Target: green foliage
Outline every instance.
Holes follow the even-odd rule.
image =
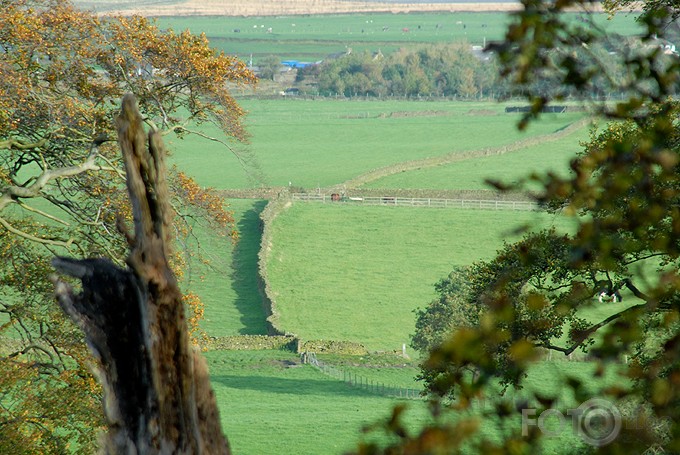
[[[478,325],[479,313],[475,305],[465,300],[469,292],[468,269],[456,269],[434,286],[439,297],[431,302],[425,309],[416,309],[416,316],[415,332],[411,339],[410,345],[423,356],[427,355],[431,350],[440,345],[446,337],[450,335],[454,328],[463,326]]]
[[[594,112],[618,121],[593,134],[582,154],[570,162],[570,174],[547,173],[526,179],[542,186],[535,198],[551,211],[574,215],[579,222],[575,233],[559,237],[549,232],[526,235],[521,241],[506,245],[494,259],[472,265],[466,301],[480,308],[479,324],[456,329],[423,363],[423,376],[431,391],[454,401],[450,409],[467,410],[475,399],[495,394],[493,378],[502,377],[501,383],[523,385],[532,365],[542,357],[539,347],[568,354],[581,347],[596,361],[595,378],[615,371],[631,386],[584,388],[588,379],[563,378],[563,388],[571,390],[580,404],[594,397],[606,400],[609,409],[624,409],[632,403],[641,412],[610,414],[610,426],[591,433],[591,449],[603,453],[626,453],[662,450],[675,453],[680,445],[680,397],[677,386],[678,362],[680,281],[678,277],[680,241],[678,107],[670,97],[678,89],[678,57],[665,55],[656,41],[679,14],[675,5],[664,2],[649,3],[640,19],[646,30],[642,41],[648,47],[618,55],[622,76],[612,76],[612,67],[596,56],[594,48],[605,43],[608,37],[585,16],[583,25],[568,22],[563,8],[583,5],[579,2],[551,3],[531,0],[515,15],[503,43],[498,46],[504,73],[531,100],[533,109],[520,123],[520,128],[539,116],[545,105],[575,93],[587,97],[601,90],[597,75],[605,74],[610,88],[626,94],[625,101],[611,104],[592,99]],[[499,441],[480,438],[476,426],[462,436],[478,450],[529,453],[539,450],[547,435],[536,427],[522,435],[520,427],[511,428]],[[459,449],[461,441],[452,437],[453,429],[438,423],[431,430],[440,433],[436,448],[443,451]],[[498,407],[484,418],[511,422],[522,410]],[[422,447],[432,439],[424,433],[403,439],[398,448]],[[592,413],[573,419],[575,431],[581,436],[592,429]],[[605,315],[594,323],[580,317],[578,311],[590,307],[602,308]],[[532,392],[531,399],[543,404],[538,412],[554,404],[555,396]],[[623,295],[632,302],[622,307],[609,304],[607,299]],[[550,77],[559,91],[540,86],[540,79]],[[572,446],[564,452],[580,452],[583,448]],[[562,330],[569,332],[569,339],[559,338]],[[586,52],[571,52],[580,47]],[[495,186],[507,188],[501,181]]]
[[[483,59],[474,55],[471,48],[467,43],[434,45],[400,50],[387,56],[366,52],[359,54],[353,53],[323,63],[319,66],[318,89],[321,94],[341,94],[345,96],[435,96],[468,98],[487,94],[494,89],[497,95],[502,88],[497,82],[497,69],[491,57]]]
[[[279,71],[282,66],[278,57],[274,55],[270,55],[261,59],[258,63],[259,71],[259,77],[265,79],[274,80]]]
[[[558,235],[553,231],[542,231],[526,235],[520,242],[505,245],[491,261],[475,262],[462,273],[456,272],[439,284],[440,300],[447,303],[447,313],[440,315],[449,319],[437,319],[435,313],[440,307],[431,304],[416,323],[415,342],[427,331],[433,331],[435,343],[419,344],[424,354],[440,347],[444,338],[452,335],[452,328],[477,328],[483,323],[494,320],[495,343],[485,345],[485,353],[490,356],[489,374],[500,377],[501,383],[518,385],[523,377],[514,359],[519,349],[526,349],[521,340],[529,340],[533,346],[556,350],[569,354],[592,343],[591,335],[599,328],[598,324],[591,325],[579,315],[578,309],[590,306],[591,302],[602,290],[603,283],[627,282],[626,274],[614,275],[605,270],[598,270],[595,266],[575,268],[571,266],[572,252],[568,247],[570,238],[566,235]],[[439,383],[454,384],[451,374],[459,374],[447,362],[441,363],[426,361],[422,372],[427,386],[433,392],[453,396],[454,390],[448,386],[442,390]],[[567,332],[566,346],[556,346],[554,340],[559,338]],[[436,320],[436,325],[426,323]],[[520,363],[527,359],[520,357]]]

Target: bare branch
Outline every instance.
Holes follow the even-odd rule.
[[[43,189],[50,181],[57,179],[75,176],[90,171],[108,171],[115,172],[121,175],[119,170],[113,167],[107,167],[96,164],[95,160],[98,155],[94,154],[90,154],[87,159],[78,165],[70,166],[48,170],[44,170],[30,185],[24,186],[14,185],[4,188],[0,193],[0,211],[2,211],[6,206],[20,198],[35,198],[40,196]]]
[[[566,355],[570,354],[580,347],[593,334],[602,327],[619,318],[635,310],[646,307],[650,304],[646,301],[645,303],[632,306],[612,315],[582,331],[578,332],[575,337],[575,342],[570,346],[565,348],[565,347],[556,346],[549,343],[540,343],[534,344],[538,347],[541,347],[557,351],[562,352]]]
[[[46,137],[36,142],[26,142],[21,140],[13,139],[5,140],[0,142],[0,149],[30,150],[40,148],[44,146],[48,141],[47,137]]]
[[[69,223],[61,219],[43,211],[32,207],[23,202],[24,201],[19,200],[18,203],[22,208],[28,211],[38,214],[47,218],[51,220],[66,226],[70,226]]]

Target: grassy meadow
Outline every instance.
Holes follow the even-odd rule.
[[[587,139],[588,125],[567,134],[554,135],[584,118],[580,113],[547,115],[522,134],[516,130],[517,115],[504,113],[504,104],[488,102],[414,101],[370,101],[245,99],[240,102],[249,111],[248,128],[252,136],[249,144],[231,146],[245,158],[245,167],[223,146],[194,137],[171,141],[172,160],[201,184],[221,189],[250,189],[262,186],[299,186],[311,189],[339,184],[375,169],[421,159],[495,148],[546,135],[539,143],[498,155],[476,156],[473,152],[465,160],[393,174],[365,184],[370,189],[483,189],[485,178],[515,179],[529,171],[565,171],[567,163],[580,148],[578,141]],[[273,237],[267,270],[279,314],[278,328],[308,340],[316,339],[361,342],[371,351],[399,351],[414,329],[414,308],[425,306],[435,296],[433,285],[455,266],[490,258],[503,243],[517,238],[517,226],[570,228],[568,221],[534,212],[351,206],[342,204],[295,203],[272,222]],[[280,351],[208,351],[213,386],[221,409],[224,430],[236,454],[287,453],[344,453],[363,437],[384,438],[381,434],[362,435],[361,428],[388,418],[394,404],[405,403],[410,407],[406,418],[413,431],[429,422],[425,406],[417,400],[402,401],[352,387],[300,362],[296,354]],[[255,199],[230,199],[242,237],[236,247],[201,230],[198,235],[211,262],[210,267],[198,263],[189,286],[204,298],[206,309],[203,327],[210,336],[266,333],[261,301],[255,278],[261,230],[259,215],[267,201]],[[388,364],[374,357],[318,356],[323,360],[349,373],[394,386],[418,388],[416,353],[406,349],[411,358]],[[567,406],[576,401],[572,392],[556,389],[560,377],[587,378],[594,366],[586,362],[568,362],[556,352],[551,360],[537,364],[525,382],[528,388],[557,395]],[[581,444],[578,438],[566,431],[562,437],[546,440],[546,453],[559,452],[561,446]],[[481,433],[495,441],[505,432],[515,430],[487,420]],[[592,318],[603,317],[600,307],[587,311]],[[617,377],[607,377],[605,384],[622,382]]]
[[[448,190],[471,190],[488,189],[485,179],[499,179],[507,183],[513,183],[527,177],[529,173],[538,173],[552,171],[565,176],[569,171],[569,162],[582,148],[579,142],[589,140],[590,125],[584,125],[569,134],[554,140],[547,140],[507,154],[486,156],[430,167],[405,171],[380,178],[362,185],[365,188],[402,189],[415,189],[422,188]]]
[[[370,350],[400,350],[414,329],[414,309],[425,306],[435,295],[433,285],[456,267],[491,258],[504,242],[518,238],[514,230],[527,224],[535,228],[553,226],[567,230],[567,221],[535,212],[487,211],[448,209],[416,209],[405,207],[358,207],[336,204],[296,203],[276,218],[273,224],[273,243],[267,269],[270,283],[275,292],[276,306],[280,314],[279,327],[306,339],[345,340],[361,342]]]
[[[563,170],[589,132],[587,124],[566,135],[560,132],[584,118],[581,113],[547,115],[522,134],[516,130],[517,115],[504,113],[505,104],[487,102],[248,99],[240,100],[249,113],[247,124],[252,136],[248,144],[232,144],[232,149],[241,155],[244,165],[224,146],[194,137],[170,141],[173,162],[203,185],[224,189],[251,189],[263,186],[299,186],[309,188],[337,185],[370,171],[416,160],[467,153],[466,159],[437,166],[400,172],[365,184],[370,189],[483,189],[485,177],[514,180],[528,171]],[[414,308],[425,306],[435,296],[433,285],[456,266],[491,257],[503,242],[516,239],[518,226],[570,228],[568,221],[534,212],[351,206],[342,204],[295,203],[273,220],[271,250],[267,270],[279,314],[277,327],[302,338],[361,342],[371,351],[399,351],[414,329]],[[287,453],[292,446],[297,454],[340,453],[353,447],[361,437],[361,427],[388,417],[391,407],[400,401],[354,388],[311,367],[297,365],[298,357],[288,352],[216,351],[207,353],[225,427],[236,454]],[[210,336],[266,333],[261,301],[255,278],[261,230],[259,216],[267,201],[253,199],[229,199],[242,237],[236,246],[199,229],[198,235],[211,266],[198,263],[188,285],[202,297],[207,307],[203,327]],[[320,356],[323,360],[351,374],[394,386],[418,388],[416,354],[407,349],[413,359],[402,359],[400,364],[384,364],[372,357]],[[588,363],[551,361],[539,364],[527,380],[527,387],[545,387],[548,394],[559,375],[571,374],[586,377],[592,367]],[[408,420],[414,429],[428,422],[424,404],[410,400]],[[535,138],[537,142],[500,155],[478,156],[471,152],[505,146]],[[484,436],[493,440],[507,430],[490,421],[483,429]],[[561,445],[579,443],[575,437],[567,435],[547,442],[548,452]],[[272,447],[272,429],[280,436]],[[565,392],[563,400],[570,403],[574,397]],[[218,133],[202,127],[209,135]]]
[[[233,452],[237,454],[273,454],[294,453],[304,455],[343,453],[354,448],[359,440],[376,440],[385,442],[390,440],[378,430],[362,435],[361,428],[389,419],[393,405],[407,405],[405,420],[412,432],[430,422],[424,402],[416,400],[405,401],[374,394],[325,375],[309,365],[300,365],[297,355],[281,351],[222,351],[206,353],[212,377],[212,382],[221,412],[224,432],[228,435]],[[595,365],[583,362],[552,361],[535,364],[526,382],[526,388],[558,399],[566,407],[575,407],[580,401],[571,390],[560,387],[561,382],[567,378],[582,382],[581,393],[594,393],[611,383],[620,381],[614,373],[596,379],[592,377]],[[413,362],[387,364],[383,356],[378,366],[370,359],[335,356],[326,359],[348,371],[369,377],[373,380],[408,385],[417,370]],[[545,453],[559,453],[564,446],[576,447],[583,446],[581,440],[569,431],[565,431],[558,437],[545,439]],[[482,429],[482,437],[497,441],[502,434],[522,428],[519,414],[516,423],[503,427],[496,421],[488,420]],[[477,403],[472,411],[457,417],[473,417],[492,408],[498,397]],[[513,402],[524,394],[511,392],[502,399]],[[545,424],[551,425],[549,418]]]
[[[308,188],[326,187],[339,184],[375,169],[410,161],[507,145],[536,136],[552,134],[583,118],[583,113],[549,114],[522,133],[515,126],[521,115],[504,113],[505,104],[490,102],[424,101],[353,101],[285,99],[247,99],[240,103],[248,112],[247,125],[251,136],[249,144],[232,144],[233,151],[242,156],[242,162],[222,144],[193,137],[181,140],[169,138],[169,145],[173,151],[172,161],[203,185],[218,188],[252,188],[260,186],[294,186]],[[206,134],[219,137],[221,133],[207,125],[202,125]],[[520,168],[525,161],[517,159],[514,164]],[[446,186],[445,178],[437,185]]]
[[[212,383],[221,412],[224,432],[228,435],[234,454],[284,454],[293,453],[301,455],[344,453],[355,447],[363,427],[388,418],[392,409],[400,400],[373,394],[322,374],[319,370],[309,365],[300,365],[298,355],[279,351],[224,351],[206,353],[211,373]],[[410,401],[407,422],[416,429],[429,421],[424,402]],[[370,436],[373,440],[381,435]],[[412,367],[406,374],[414,372]]]
[[[265,315],[257,281],[257,256],[260,246],[260,222],[259,215],[267,202],[254,199],[231,199],[227,201],[229,210],[233,211],[240,238],[235,245],[227,238],[214,235],[198,222],[193,226],[194,234],[187,247],[196,252],[189,268],[181,283],[183,289],[191,290],[197,294],[205,304],[205,313],[200,327],[210,336],[224,336],[266,334]]]

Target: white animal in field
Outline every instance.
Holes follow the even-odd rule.
[[[602,303],[606,302],[611,303],[620,302],[622,301],[622,297],[618,290],[612,291],[603,290],[599,293],[598,298],[599,302]]]

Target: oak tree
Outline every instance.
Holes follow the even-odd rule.
[[[164,134],[186,135],[203,122],[214,122],[226,133],[223,142],[247,138],[241,120],[244,113],[229,92],[231,84],[254,84],[255,78],[238,59],[212,50],[205,36],[160,29],[153,21],[140,17],[101,18],[76,8],[67,0],[0,0],[0,453],[91,453],[103,421],[98,402],[100,392],[86,365],[91,361],[84,347],[82,336],[54,304],[50,259],[56,254],[83,257],[105,257],[122,266],[127,244],[116,228],[117,219],[130,220],[132,215],[124,193],[125,177],[117,147],[114,121],[123,93],[135,94],[145,122]],[[232,216],[215,194],[199,187],[192,178],[175,170],[168,177],[173,206],[179,214],[190,213],[215,225],[215,231],[235,238]],[[179,248],[171,260],[179,275],[186,260]],[[189,225],[179,216],[173,226],[179,236],[186,235]],[[194,321],[200,316],[200,302],[190,293],[184,299],[195,308]]]
[[[374,445],[360,446],[359,453],[453,453],[465,447],[492,453],[533,453],[542,449],[546,436],[536,424],[522,430],[523,409],[534,408],[537,414],[557,404],[558,396],[526,391],[523,403],[498,396],[498,379],[510,386],[522,387],[531,365],[544,360],[546,352],[569,354],[581,348],[594,364],[593,379],[613,372],[621,378],[617,383],[601,386],[566,373],[561,383],[580,403],[595,398],[607,400],[607,408],[589,408],[594,414],[574,416],[572,423],[585,444],[563,447],[564,452],[640,453],[677,452],[680,448],[680,306],[680,141],[677,103],[673,100],[680,83],[680,60],[661,41],[680,14],[674,2],[646,2],[639,19],[644,31],[636,45],[616,54],[620,64],[615,73],[592,49],[610,38],[588,17],[588,2],[524,0],[520,11],[514,13],[504,41],[491,47],[499,56],[504,76],[529,100],[531,109],[519,126],[539,118],[544,106],[578,96],[590,107],[592,115],[610,123],[594,131],[582,152],[570,162],[570,175],[550,173],[527,176],[526,180],[541,184],[533,196],[545,209],[575,218],[576,231],[565,235],[550,231],[527,234],[521,241],[503,246],[494,259],[473,264],[460,278],[466,287],[451,283],[449,300],[459,309],[474,308],[457,314],[474,316],[451,321],[445,341],[432,349],[423,363],[423,377],[428,384],[435,423],[414,434],[403,425],[399,408],[384,426],[398,441],[383,450]],[[601,98],[594,81],[603,81],[625,98],[617,102]],[[484,437],[479,428],[484,425],[500,427],[502,436],[493,440]],[[479,399],[491,399],[493,407],[474,407]],[[573,21],[569,10],[584,10],[580,21]],[[612,12],[630,2],[608,2]],[[498,189],[518,188],[499,182],[493,182]],[[604,427],[592,423],[605,413]],[[554,80],[547,87],[540,84],[542,77]],[[585,309],[596,309],[585,319]]]

